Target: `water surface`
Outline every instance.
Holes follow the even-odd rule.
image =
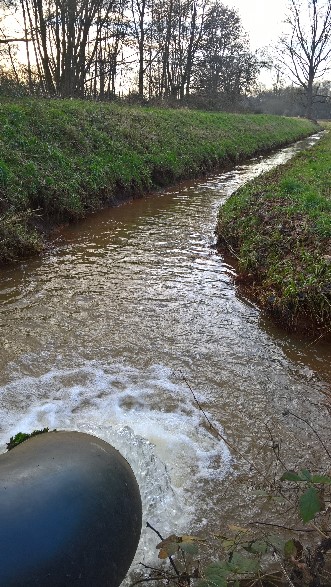
[[[291,157],[298,149],[317,140],[317,136],[266,158],[255,159],[230,171],[180,185],[175,188],[92,215],[83,222],[59,230],[50,251],[43,256],[2,270],[0,277],[0,319],[2,344],[0,351],[0,449],[14,433],[45,427],[88,431],[114,444],[131,463],[142,489],[145,518],[162,533],[216,530],[230,522],[238,523],[267,514],[252,495],[247,476],[258,484],[261,480],[235,450],[256,463],[266,475],[275,466],[271,443],[277,439],[288,462],[295,467],[306,461],[306,453],[317,468],[321,451],[318,441],[303,422],[284,414],[285,409],[318,423],[320,436],[328,438],[327,422],[321,407],[329,373],[330,346],[289,336],[272,325],[253,304],[238,295],[233,283],[234,270],[214,248],[217,207],[239,186],[256,175]],[[137,558],[149,563],[156,538],[144,532]],[[230,447],[212,435],[192,391],[219,431],[227,437]]]

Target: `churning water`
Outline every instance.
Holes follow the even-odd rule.
[[[255,159],[230,171],[200,181],[188,182],[161,193],[92,215],[84,221],[59,231],[51,249],[43,256],[3,270],[0,275],[0,320],[1,334],[0,365],[0,446],[3,451],[10,436],[40,428],[79,430],[97,435],[119,449],[132,466],[142,491],[144,518],[163,534],[215,529],[230,521],[240,522],[242,515],[262,515],[242,477],[253,474],[235,451],[212,434],[192,392],[220,432],[249,459],[253,459],[266,474],[273,462],[269,429],[295,465],[309,453],[312,460],[318,458],[318,444],[302,422],[283,415],[285,408],[321,423],[320,435],[328,436],[321,413],[322,390],[329,366],[329,346],[304,343],[281,333],[263,318],[256,307],[236,294],[233,282],[234,270],[214,248],[217,207],[238,187],[255,176],[290,158],[297,150],[318,140],[314,137],[268,157]],[[150,563],[154,555],[155,537],[144,529],[136,560]]]

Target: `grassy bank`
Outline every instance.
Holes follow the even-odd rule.
[[[29,100],[9,101],[0,105],[0,262],[9,261],[40,250],[43,245],[43,232],[47,226],[81,217],[88,212],[106,205],[113,205],[125,198],[138,196],[153,188],[175,182],[181,179],[200,175],[216,166],[241,160],[250,155],[282,145],[312,133],[314,129],[312,124],[304,120],[265,116],[194,112],[185,110],[159,110],[75,101]]]
[[[236,192],[220,210],[217,228],[219,245],[231,250],[238,257],[240,273],[238,281],[277,321],[291,331],[305,331],[309,334],[331,338],[331,131],[313,148],[301,153],[288,163],[252,182]]]

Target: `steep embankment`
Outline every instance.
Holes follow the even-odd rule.
[[[266,309],[270,315],[289,330],[302,332],[327,339],[331,338],[331,133],[329,132],[315,147],[301,153],[288,163],[265,175],[238,190],[220,210],[217,228],[219,246],[227,249],[238,258],[240,271],[238,283]]]
[[[315,125],[304,120],[265,116],[194,112],[186,110],[159,110],[75,101],[45,100],[31,100],[9,101],[0,105],[0,263],[42,250],[44,227],[81,217],[89,211],[108,205],[113,205],[126,198],[138,196],[151,189],[189,177],[197,176],[218,165],[241,160],[257,152],[266,151],[312,133]]]

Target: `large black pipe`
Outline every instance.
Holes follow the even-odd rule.
[[[142,512],[139,489],[132,470],[120,453],[107,443],[93,436],[77,432],[50,432],[33,437],[0,457],[0,587],[118,587],[127,573],[134,556],[140,536]]]

